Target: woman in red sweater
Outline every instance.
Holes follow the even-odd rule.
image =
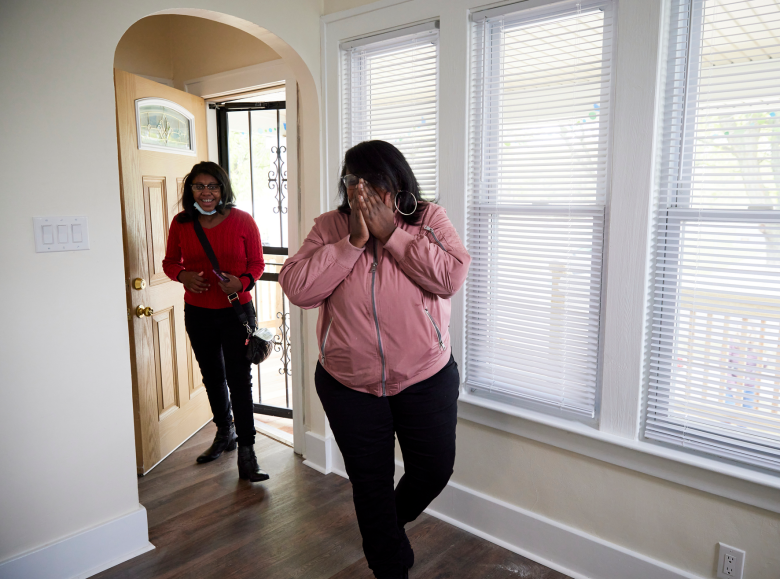
[[[181,282],[185,289],[185,326],[195,355],[200,367],[217,430],[213,445],[196,459],[199,464],[217,459],[225,451],[234,450],[238,444],[238,468],[240,478],[255,482],[269,479],[269,475],[260,469],[253,448],[255,437],[250,363],[246,357],[246,332],[227,296],[237,296],[247,316],[250,326],[254,327],[256,318],[250,291],[264,270],[261,240],[258,228],[252,216],[236,208],[228,175],[218,164],[203,161],[195,165],[185,178],[182,190],[182,211],[171,222],[163,267],[166,274],[173,280]],[[218,278],[195,232],[194,222],[197,218],[213,249],[226,282]],[[231,415],[231,400],[235,423]]]

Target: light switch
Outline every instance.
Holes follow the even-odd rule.
[[[50,216],[46,217],[33,217],[36,252],[53,252],[87,250],[89,246],[88,222],[86,216]]]
[[[42,228],[43,235],[42,236],[44,244],[53,244],[53,226],[49,225],[44,225]]]

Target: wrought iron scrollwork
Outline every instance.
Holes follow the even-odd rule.
[[[268,172],[268,185],[270,189],[276,191],[275,197],[278,205],[273,209],[274,213],[283,214],[287,214],[287,208],[283,206],[283,202],[286,198],[287,184],[287,171],[283,168],[285,164],[282,159],[282,154],[286,152],[286,146],[275,146],[270,149],[275,158],[272,163],[275,169]]]
[[[289,313],[285,312],[278,312],[276,317],[282,321],[279,327],[281,334],[277,333],[274,337],[274,351],[282,353],[281,359],[283,366],[279,369],[279,373],[283,375],[291,376],[290,355],[290,351],[291,345],[289,331]]]
[[[289,378],[291,375],[291,359],[290,354],[291,350],[291,346],[289,330],[289,313],[284,311],[277,313],[277,318],[281,319],[281,323],[279,327],[281,334],[277,333],[274,337],[274,350],[281,353],[281,357],[282,367],[277,371],[285,377],[285,388],[286,406],[290,408],[290,399]]]
[[[276,206],[273,210],[280,218],[280,231],[283,231],[283,217],[287,212],[287,208],[283,206],[287,191],[287,174],[282,156],[286,151],[286,147],[280,144],[271,148],[271,152],[274,159],[272,163],[274,168],[268,172],[268,186],[275,194]],[[280,357],[282,365],[278,372],[285,377],[285,389],[287,406],[290,406],[289,393],[289,378],[292,374],[291,363],[291,349],[289,319],[289,314],[286,307],[286,302],[283,298],[282,311],[277,313],[277,318],[281,320],[279,330],[274,339],[274,351],[281,353]]]

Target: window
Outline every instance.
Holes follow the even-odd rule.
[[[438,108],[438,21],[342,44],[342,119],[344,151],[365,140],[385,140],[396,146],[405,156],[416,176],[424,196],[429,199],[437,198],[438,171],[437,132]]]
[[[138,145],[138,149],[182,154],[194,156],[196,152],[194,129],[194,116],[184,108],[176,103],[163,99],[146,98],[136,100],[136,114]]]
[[[652,339],[644,437],[780,471],[780,122],[780,6],[773,0],[673,0],[669,41],[656,214],[655,272],[652,281]]]
[[[473,15],[470,175],[467,217],[468,244],[473,258],[466,294],[466,385],[472,393],[592,419],[596,415],[598,391],[602,266],[606,204],[608,197],[609,124],[612,65],[612,2],[565,2],[534,9],[498,8]]]

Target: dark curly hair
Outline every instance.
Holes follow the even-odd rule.
[[[410,166],[401,151],[391,144],[380,140],[360,142],[346,152],[341,172],[341,178],[349,172],[363,179],[374,186],[391,192],[394,196],[399,193],[397,200],[400,213],[410,213],[414,208],[417,200],[417,209],[410,215],[402,215],[403,220],[410,224],[418,224],[428,203],[422,199],[418,182]],[[342,179],[339,179],[338,210],[343,213],[350,214],[347,190]]]
[[[195,202],[192,190],[192,184],[194,179],[199,175],[206,174],[216,178],[221,187],[221,200],[223,203],[217,206],[216,210],[222,215],[226,208],[231,208],[235,206],[235,198],[227,172],[219,165],[212,162],[204,161],[194,165],[188,175],[186,175],[182,186],[182,191],[180,201],[183,211],[177,215],[176,220],[180,223],[185,223],[194,221],[199,214],[195,208]]]

